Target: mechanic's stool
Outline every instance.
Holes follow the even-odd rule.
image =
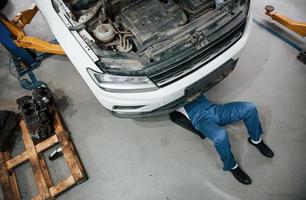
[[[205,136],[200,132],[196,130],[188,118],[183,114],[177,111],[175,111],[171,113],[170,112],[169,116],[171,120],[171,121],[184,128],[201,137],[201,139],[205,139]]]
[[[53,199],[59,194],[77,184],[86,180],[86,175],[84,169],[74,148],[74,146],[70,138],[69,134],[65,129],[60,114],[57,110],[54,116],[54,126],[55,134],[47,139],[35,145],[32,140],[24,121],[21,119],[20,126],[22,131],[22,135],[25,147],[26,150],[12,159],[9,152],[0,152],[0,181],[5,200],[21,200],[16,177],[14,170],[17,166],[26,161],[30,161],[37,185],[39,194],[31,200],[42,200]],[[72,175],[61,181],[57,185],[53,185],[48,168],[43,157],[42,152],[48,149],[58,143],[61,145],[64,157]]]

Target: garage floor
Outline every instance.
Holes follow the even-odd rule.
[[[306,133],[305,129],[306,119],[306,66],[296,59],[298,52],[266,31],[254,24],[250,38],[236,69],[228,78],[207,93],[210,98],[218,102],[242,100],[254,102],[258,107],[265,132],[264,138],[277,155],[272,159],[261,156],[254,147],[248,144],[246,130],[240,123],[227,127],[234,154],[241,166],[253,178],[253,184],[249,186],[240,185],[229,172],[222,172],[222,166],[211,142],[207,140],[203,140],[187,131],[170,122],[167,116],[149,119],[118,119],[109,114],[96,99],[68,59],[61,56],[53,56],[45,60],[36,73],[40,79],[48,83],[59,99],[60,107],[77,149],[89,176],[89,180],[61,195],[58,199],[70,199],[77,200],[90,199],[123,200],[183,200],[222,199],[251,199],[306,200],[306,158]],[[20,89],[16,79],[9,75],[8,68],[9,58],[2,47],[0,57],[0,108],[16,110],[15,99],[30,92]],[[280,1],[255,0],[253,4],[253,14],[256,19],[264,23],[270,21],[263,14],[265,4],[271,3],[284,13],[296,19],[306,21],[306,4],[304,0],[287,0]],[[23,199],[29,199],[37,193],[29,162],[17,169]],[[28,30],[31,34],[49,40],[53,37],[42,17],[38,16]],[[67,168],[62,158],[51,164],[51,173],[55,182],[67,175]],[[18,11],[29,6],[30,0],[12,0],[4,10],[10,17]],[[294,36],[293,40],[300,44],[306,43],[305,39]],[[22,147],[18,145],[15,152],[21,151]],[[274,30],[282,30],[274,25]]]

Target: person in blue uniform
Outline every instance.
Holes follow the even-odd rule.
[[[256,107],[253,103],[247,102],[235,102],[224,104],[216,104],[209,101],[205,95],[200,96],[177,111],[185,115],[191,122],[195,129],[208,138],[213,141],[215,147],[224,165],[223,170],[232,172],[233,176],[240,182],[244,184],[251,184],[251,179],[238,165],[233,156],[227,133],[223,126],[242,120],[246,127],[249,135],[248,142],[259,150],[261,154],[270,158],[274,156],[273,151],[264,143],[262,138],[263,130],[261,125]]]

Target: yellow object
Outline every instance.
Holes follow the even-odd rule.
[[[57,44],[53,44],[37,38],[33,37],[27,36],[23,29],[25,25],[29,24],[37,12],[39,10],[35,4],[32,8],[26,10],[19,13],[14,17],[12,21],[11,21],[4,17],[0,15],[0,19],[3,23],[9,30],[11,33],[15,38],[14,42],[18,46],[24,48],[36,50],[36,51],[48,53],[61,55],[65,55],[65,53],[61,46]]]
[[[303,37],[305,37],[306,35],[306,23],[304,22],[299,22],[289,18],[279,13],[275,12],[272,11],[274,11],[274,7],[270,5],[269,5],[265,7],[266,12],[264,12],[274,20],[278,22],[286,27],[291,30],[295,32]]]

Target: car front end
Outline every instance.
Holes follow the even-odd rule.
[[[149,1],[121,0],[105,1],[71,1],[67,2],[62,0],[36,0],[37,5],[47,21],[53,33],[80,74],[101,104],[118,117],[139,117],[157,115],[168,113],[188,103],[189,97],[203,93],[222,80],[234,69],[240,54],[247,41],[251,27],[250,0],[232,0],[226,1],[219,7],[214,1],[174,0],[161,1],[157,0]]]

